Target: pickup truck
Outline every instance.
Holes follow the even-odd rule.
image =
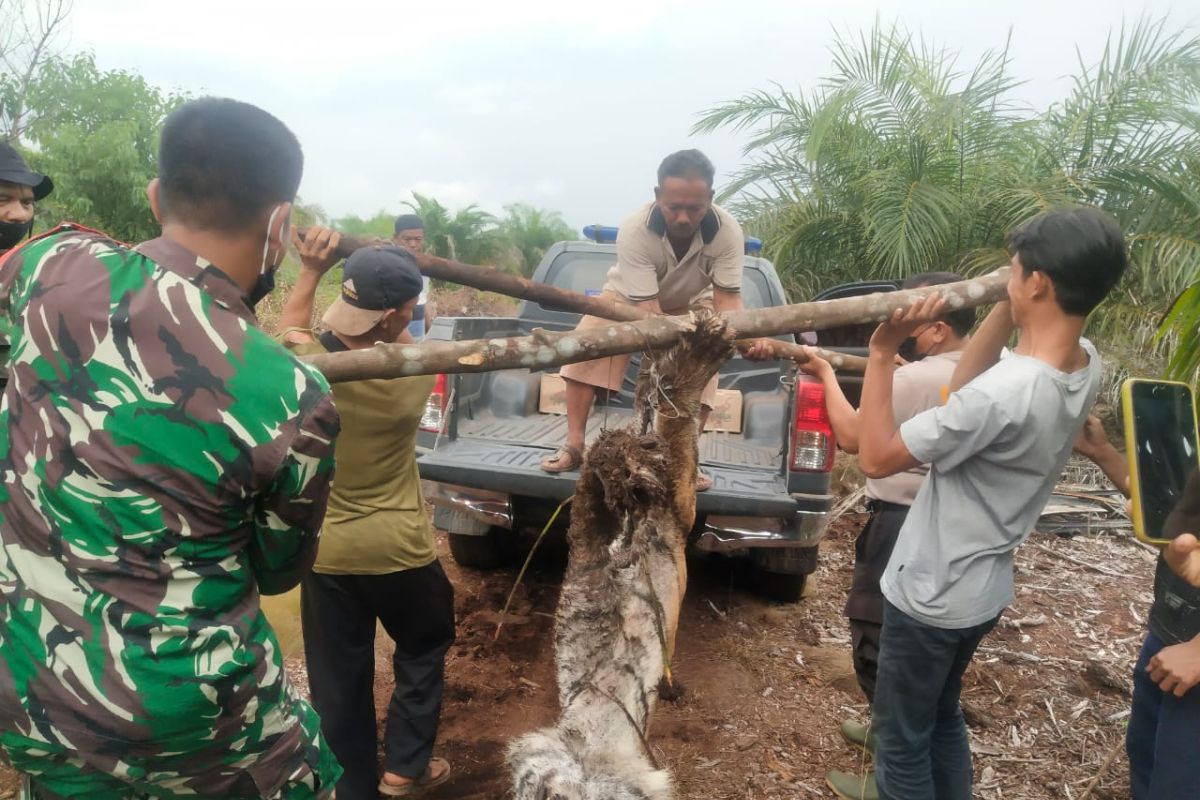
[[[823,385],[799,373],[791,362],[750,362],[736,355],[719,371],[719,388],[739,391],[743,403],[740,433],[708,431],[698,441],[702,468],[713,477],[713,488],[697,496],[697,519],[690,543],[698,550],[752,560],[756,591],[780,601],[797,602],[817,562],[818,545],[825,533],[833,503],[829,490],[836,445],[825,409]],[[566,417],[538,411],[542,373],[524,369],[439,376],[421,424],[419,467],[437,527],[447,532],[452,556],[463,566],[486,569],[498,565],[513,548],[513,536],[540,532],[563,500],[571,496],[579,473],[547,474],[538,463],[566,438]],[[533,275],[533,280],[581,293],[598,294],[615,259],[614,229],[606,228],[596,241],[559,242],[549,249]],[[566,330],[575,327],[580,315],[526,301],[520,305],[516,317],[437,317],[427,335],[432,340],[485,339],[529,335],[533,329]],[[748,241],[742,292],[746,308],[772,307],[789,303],[774,267]],[[588,440],[603,428],[621,426],[629,420],[640,355],[635,354],[620,391],[609,397],[601,390],[588,424]],[[871,326],[853,326],[820,334],[821,345],[862,354]],[[816,300],[895,289],[892,283],[860,283],[824,292]],[[861,379],[846,377],[842,385],[856,403]],[[558,526],[565,528],[568,506]]]

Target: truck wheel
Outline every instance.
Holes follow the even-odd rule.
[[[783,603],[798,603],[802,598],[808,576],[804,574],[792,574],[768,572],[763,570],[757,570],[755,576],[755,584],[754,591],[767,599]]]
[[[448,532],[448,541],[451,554],[458,565],[469,568],[484,570],[494,569],[504,562],[497,529],[492,528],[483,534],[463,534]]]
[[[755,591],[767,598],[778,602],[793,603],[798,602],[802,597],[808,575],[815,571],[819,552],[817,546],[808,548],[768,549],[757,549],[752,551],[751,555],[755,570]]]

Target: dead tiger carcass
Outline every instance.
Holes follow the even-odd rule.
[[[695,329],[664,355],[647,354],[637,393],[639,431],[605,431],[589,448],[574,495],[568,537],[570,555],[556,616],[555,653],[561,715],[557,725],[531,733],[513,741],[508,753],[516,800],[668,800],[674,796],[671,774],[657,766],[646,737],[660,679],[667,676],[686,582],[685,543],[695,517],[695,484],[698,465],[697,426],[702,388],[732,353],[732,336],[718,316],[704,312],[693,317]],[[651,418],[656,418],[654,433],[649,431]]]

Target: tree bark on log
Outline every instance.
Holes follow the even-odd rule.
[[[381,344],[369,349],[302,357],[322,371],[330,382],[337,382],[445,373],[469,373],[521,368],[540,369],[642,350],[653,352],[673,345],[684,331],[693,329],[690,316],[649,318],[581,331],[551,332],[536,328],[531,336],[449,342],[432,341],[419,344]],[[727,313],[723,315],[740,338],[769,336],[887,320],[896,310],[905,309],[930,294],[939,292],[952,310],[990,304],[1006,298],[1007,268],[988,276],[955,283],[894,292]],[[848,358],[831,352],[831,364],[842,368]]]

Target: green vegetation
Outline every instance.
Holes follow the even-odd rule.
[[[345,233],[361,236],[392,238],[394,218],[400,213],[413,212],[423,219],[427,247],[436,255],[468,263],[492,265],[516,274],[531,275],[547,248],[555,242],[576,238],[573,229],[565,223],[559,213],[518,203],[506,206],[504,218],[497,218],[472,204],[453,212],[434,198],[413,192],[413,201],[405,202],[406,209],[395,213],[382,210],[367,219],[349,216],[333,220],[333,227]]]
[[[923,270],[949,269],[979,274],[1007,262],[1004,232],[1030,215],[1057,205],[1089,202],[1114,213],[1129,235],[1134,267],[1119,291],[1096,317],[1093,333],[1131,341],[1130,330],[1141,332],[1146,343],[1171,301],[1200,275],[1200,35],[1168,32],[1163,22],[1141,21],[1112,35],[1098,63],[1081,66],[1066,97],[1040,113],[1020,103],[1007,45],[962,68],[953,53],[895,27],[877,25],[860,37],[839,36],[832,47],[832,74],[814,89],[792,91],[779,86],[751,93],[705,112],[696,131],[730,128],[754,133],[745,151],[748,161],[725,193],[799,295],[839,282],[874,277],[898,278]]]
[[[960,64],[957,54],[893,25],[835,37],[830,75],[813,87],[790,89],[776,84],[705,111],[695,129],[751,131],[745,164],[721,198],[766,242],[766,251],[798,298],[840,282],[944,268],[977,274],[1005,263],[1004,232],[1035,212],[1066,203],[1095,203],[1114,213],[1128,234],[1134,264],[1130,276],[1094,318],[1092,332],[1143,369],[1154,363],[1151,353],[1170,353],[1170,374],[1191,380],[1200,368],[1200,34],[1168,30],[1165,21],[1142,20],[1113,33],[1095,63],[1081,63],[1064,98],[1041,110],[1022,102],[1007,43],[970,64]],[[163,118],[190,94],[157,88],[132,71],[100,69],[91,53],[65,54],[56,46],[71,9],[71,0],[0,1],[0,136],[21,148],[33,167],[53,176],[57,189],[38,209],[39,228],[67,219],[103,229],[122,241],[138,241],[158,234],[143,189],[156,171],[157,140]],[[439,255],[529,275],[551,243],[575,235],[558,213],[514,202],[497,217],[473,204],[453,211],[436,199],[415,193],[403,209],[422,215],[430,248]],[[296,201],[296,224],[330,224],[347,233],[391,238],[394,212],[332,220],[318,204]],[[296,266],[290,259],[280,280],[286,286]]]

